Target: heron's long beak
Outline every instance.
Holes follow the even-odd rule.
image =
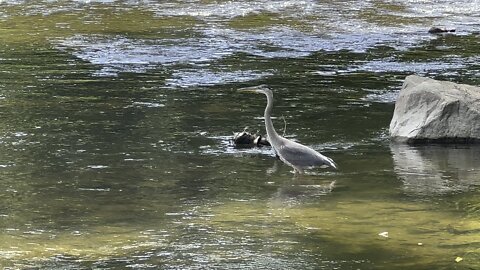
[[[240,92],[243,92],[258,93],[258,86],[253,86],[251,87],[247,87],[241,88],[236,91]]]

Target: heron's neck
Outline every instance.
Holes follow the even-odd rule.
[[[267,134],[271,143],[279,137],[279,136],[274,127],[271,119],[271,115],[273,106],[273,96],[271,95],[266,95],[267,97],[267,105],[264,113],[265,123]]]

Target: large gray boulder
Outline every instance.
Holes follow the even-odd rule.
[[[444,81],[439,81],[419,76],[411,75],[406,78],[396,102],[393,118],[391,120],[389,132],[392,139],[396,141],[411,143],[434,142],[446,142],[459,143],[480,142],[480,87],[476,87],[472,86]]]

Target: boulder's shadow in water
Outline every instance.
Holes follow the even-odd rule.
[[[473,187],[480,185],[480,145],[437,145],[415,146],[396,144],[391,144],[390,147],[394,163],[394,170],[403,183],[403,188],[406,193],[410,195],[425,195],[430,196],[441,195],[456,192],[467,191]]]

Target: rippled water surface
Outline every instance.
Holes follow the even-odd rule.
[[[411,74],[476,85],[480,83],[480,5],[479,1],[168,1],[99,1],[0,1],[0,267],[8,269],[462,269],[480,269],[480,147],[471,145],[437,146],[407,146],[391,144],[387,135],[395,100],[405,76]],[[308,171],[306,175],[294,175],[289,168],[277,160],[270,148],[237,149],[231,144],[232,133],[248,128],[263,133],[264,96],[236,92],[239,87],[267,83],[275,92],[274,125],[288,137],[308,145],[335,159],[340,170],[319,169]],[[429,35],[428,30],[432,25],[457,31],[447,35]]]

